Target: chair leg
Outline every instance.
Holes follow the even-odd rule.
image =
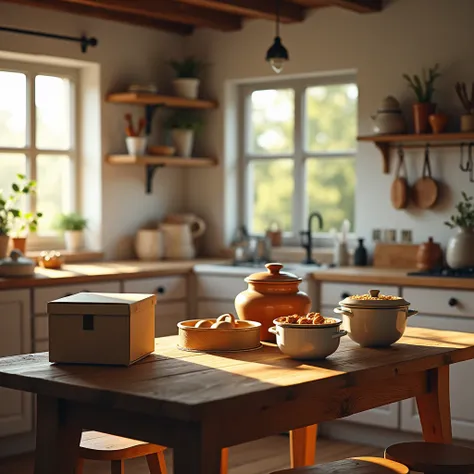
[[[160,451],[162,452],[147,455],[146,458],[149,468],[150,474],[167,474],[167,469],[164,455],[164,451]]]
[[[124,474],[124,461],[120,460],[115,460],[117,461],[111,461],[111,474]]]
[[[80,457],[77,461],[75,469],[75,474],[83,474],[84,460],[81,458]]]

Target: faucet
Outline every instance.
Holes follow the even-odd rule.
[[[322,230],[323,226],[323,220],[322,215],[318,212],[312,212],[308,218],[308,230],[300,232],[301,239],[301,243],[302,247],[306,250],[306,259],[301,263],[306,264],[317,264],[312,258],[312,224],[313,218],[317,218],[319,222],[319,230]]]

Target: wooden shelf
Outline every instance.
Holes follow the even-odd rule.
[[[163,106],[174,108],[210,109],[215,109],[218,105],[216,101],[196,99],[188,99],[179,97],[155,94],[147,93],[139,93],[126,92],[122,93],[109,94],[106,98],[106,101],[112,103],[118,103],[134,105]]]
[[[428,145],[437,147],[458,146],[463,143],[474,142],[474,132],[457,132],[455,133],[429,134],[408,134],[386,135],[379,135],[361,136],[357,137],[357,141],[373,142],[380,151],[383,159],[383,173],[390,173],[390,154],[391,148],[401,146],[404,148],[422,148]]]
[[[108,163],[115,165],[141,165],[145,167],[146,175],[146,193],[148,194],[152,192],[152,183],[154,174],[158,169],[163,167],[198,168],[211,167],[217,165],[217,160],[210,158],[188,158],[168,156],[156,156],[150,155],[144,156],[140,156],[124,154],[125,155],[108,155],[106,159]]]

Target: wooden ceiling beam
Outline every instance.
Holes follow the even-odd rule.
[[[64,2],[89,6],[110,11],[126,13],[169,21],[173,22],[202,27],[207,27],[223,31],[234,31],[241,28],[241,21],[240,17],[226,13],[217,11],[211,11],[190,5],[186,5],[168,0],[63,0]]]
[[[148,17],[126,13],[116,12],[96,8],[85,5],[66,3],[60,0],[0,0],[2,3],[11,3],[47,9],[74,14],[130,24],[171,32],[182,35],[190,35],[194,30],[193,26],[180,24]]]
[[[378,12],[382,11],[383,7],[383,0],[327,0],[328,6],[336,6],[359,13],[371,13]]]
[[[276,20],[276,5],[275,0],[175,0],[177,2],[220,11],[247,17],[252,17],[272,20]],[[304,8],[296,4],[286,1],[282,1],[280,7],[280,15],[281,21],[285,23],[300,22],[304,20],[305,14]]]

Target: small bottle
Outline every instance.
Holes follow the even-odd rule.
[[[357,266],[366,266],[368,258],[367,257],[367,250],[364,246],[363,244],[364,240],[363,238],[359,238],[358,240],[359,244],[354,253],[354,265]]]

